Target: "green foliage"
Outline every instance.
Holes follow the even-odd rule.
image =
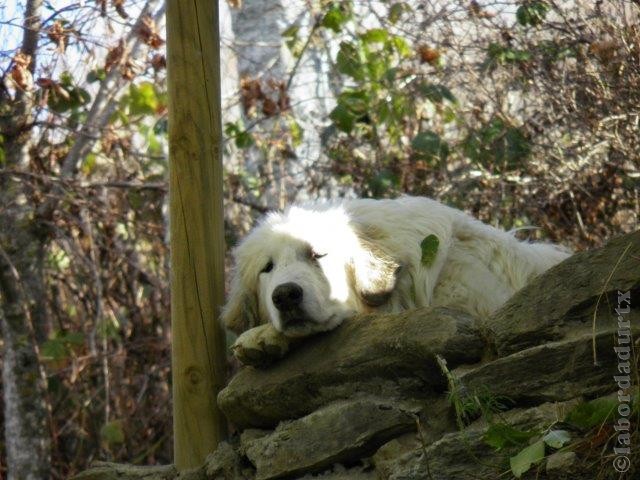
[[[483,65],[483,69],[493,69],[499,65],[524,63],[532,59],[532,52],[526,50],[516,49],[509,46],[496,43],[491,43],[487,50],[487,58]]]
[[[497,450],[501,450],[507,447],[515,447],[525,445],[534,437],[539,434],[539,432],[530,430],[525,431],[517,429],[505,423],[495,423],[490,426],[484,435],[484,441]]]
[[[124,443],[125,439],[125,436],[123,428],[122,421],[118,420],[113,420],[103,425],[100,431],[100,437],[109,447]]]
[[[47,258],[49,266],[60,272],[63,272],[69,269],[71,260],[67,252],[60,248],[52,247],[48,254],[48,258]]]
[[[434,163],[440,161],[445,162],[449,154],[449,146],[441,137],[434,132],[430,131],[425,131],[417,134],[412,140],[411,145],[417,157]]]
[[[242,124],[241,120],[234,122],[229,122],[225,123],[224,128],[224,132],[226,137],[233,140],[237,148],[243,149],[251,147],[254,143],[254,140],[251,134],[246,130]]]
[[[74,350],[84,345],[84,335],[80,332],[68,332],[56,331],[52,337],[44,342],[40,348],[40,353],[43,359],[47,361],[59,361],[68,358]]]
[[[87,74],[86,79],[87,83],[93,83],[103,81],[106,77],[106,71],[102,68],[99,68],[92,70]]]
[[[618,402],[616,398],[609,397],[605,397],[589,401],[578,405],[568,413],[565,421],[579,428],[587,430],[603,424],[612,419],[618,406]]]
[[[337,105],[330,114],[330,116],[337,128],[347,133],[351,132],[358,121],[364,122],[366,120],[370,106],[370,99],[367,92],[363,90],[346,89],[338,96]]]
[[[339,72],[352,78],[357,81],[361,81],[365,80],[365,72],[363,66],[364,60],[361,45],[353,42],[345,41],[340,43],[340,47],[336,59],[336,66]]]
[[[156,112],[160,104],[156,90],[153,84],[149,82],[142,82],[138,84],[131,84],[129,88],[129,94],[123,97],[123,102],[128,108],[129,114],[134,115],[150,115]]]
[[[372,197],[377,198],[382,197],[390,191],[395,191],[400,185],[398,176],[386,168],[381,170],[368,180],[367,185],[371,193]]]
[[[516,20],[523,26],[536,26],[541,24],[544,20],[549,9],[549,5],[543,1],[527,1],[516,10]]]
[[[434,103],[441,103],[445,100],[452,103],[458,103],[455,97],[450,90],[445,86],[440,84],[436,84],[421,82],[418,86],[418,91],[427,99]]]
[[[53,111],[59,113],[64,113],[72,110],[76,110],[85,105],[91,100],[90,94],[84,89],[75,85],[72,76],[67,72],[63,72],[60,77],[57,87],[50,89],[47,100],[48,107]]]
[[[285,39],[285,43],[287,47],[295,58],[297,58],[302,54],[303,44],[299,37],[299,27],[296,25],[292,25],[284,31],[281,35]]]
[[[464,154],[474,162],[499,171],[509,170],[522,164],[527,158],[531,151],[531,145],[526,135],[521,129],[509,125],[499,118],[493,118],[488,124],[481,128],[470,132],[463,143]]]
[[[396,2],[391,5],[389,9],[388,19],[391,24],[395,24],[401,19],[404,14],[412,11],[412,8],[405,2]]]
[[[517,447],[521,448],[516,455],[510,457],[510,468],[515,477],[519,478],[533,466],[539,463],[545,457],[545,445],[554,449],[559,449],[566,445],[571,439],[570,434],[565,430],[551,430],[543,436],[536,430],[521,430],[505,423],[493,423],[487,430],[484,435],[484,442],[499,451],[504,449]],[[532,440],[537,437],[535,441]]]
[[[430,166],[445,163],[451,152],[450,146],[436,130],[423,128],[426,113],[433,111],[447,121],[454,121],[456,100],[450,89],[440,83],[423,81],[421,76],[411,79],[414,62],[413,50],[405,38],[385,28],[372,28],[358,31],[341,42],[335,60],[335,69],[345,77],[345,86],[337,98],[336,105],[329,116],[336,131],[347,136],[338,138],[346,148],[335,158],[344,159],[350,143],[367,145],[377,154],[367,162],[373,167],[367,173],[365,193],[374,196],[400,190],[403,176],[399,173],[399,165],[403,163],[410,164],[412,160]],[[397,2],[389,6],[389,18],[392,23],[411,10],[405,2]],[[344,34],[351,17],[332,11],[323,18],[339,19],[340,32]],[[329,30],[337,32],[337,25],[331,22]],[[427,103],[433,106],[432,110],[424,107]]]
[[[296,147],[300,145],[304,136],[304,129],[302,129],[300,125],[292,115],[287,116],[287,121],[291,138],[292,147]]]
[[[430,234],[422,240],[420,245],[421,251],[421,262],[423,266],[428,267],[432,265],[435,260],[438,251],[439,245],[439,240],[437,236],[433,234]]]
[[[520,451],[518,454],[510,458],[510,464],[511,470],[515,477],[519,478],[533,466],[538,463],[544,458],[545,452],[545,444],[543,440],[539,440]]]
[[[321,21],[322,26],[331,30],[336,33],[340,33],[345,23],[352,18],[351,2],[333,2]]]

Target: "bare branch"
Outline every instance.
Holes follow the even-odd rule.
[[[126,83],[117,68],[112,68],[103,80],[97,93],[82,129],[78,133],[77,138],[62,164],[61,174],[64,178],[72,176],[78,163],[82,159],[90,152],[100,135],[101,130],[105,127],[111,115],[117,106],[115,99]],[[138,34],[138,30],[142,26],[143,20],[155,10],[160,0],[148,0],[141,12],[135,24],[127,36],[123,44],[123,58],[131,58],[136,56],[143,43]],[[154,21],[158,21],[164,14],[164,3],[153,15]]]

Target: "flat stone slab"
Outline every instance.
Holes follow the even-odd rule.
[[[545,402],[565,400],[582,396],[591,397],[609,392],[617,389],[613,376],[618,374],[616,354],[614,350],[614,332],[600,332],[595,336],[597,364],[594,364],[593,347],[593,335],[584,334],[577,338],[562,340],[530,348],[465,371],[454,371],[469,393],[488,393],[494,396],[507,398],[517,403],[528,405]]]
[[[447,433],[435,442],[423,445],[417,442],[400,445],[394,440],[383,446],[372,458],[380,478],[392,480],[467,480],[513,478],[509,473],[509,457],[518,451],[521,447],[499,451],[488,445],[484,438],[488,426],[484,420],[479,420],[462,431]],[[512,426],[525,430],[533,428],[543,430],[564,416],[567,411],[577,405],[576,401],[558,403],[549,403],[528,409],[506,412],[501,420]],[[554,480],[573,478],[562,476],[565,472],[561,471],[555,476],[540,475],[539,469],[534,468],[522,478]],[[582,473],[575,477],[576,480],[594,480],[591,464],[584,462]]]
[[[387,398],[425,398],[446,391],[447,383],[436,361],[436,355],[444,356],[450,368],[461,364],[479,362],[484,352],[485,344],[472,318],[463,313],[445,309],[422,309],[399,314],[358,317],[346,322],[335,330],[311,338],[283,359],[267,369],[243,367],[218,396],[218,404],[229,420],[239,427],[274,427],[279,421],[303,417],[320,407],[336,400],[356,397],[364,393]]]
[[[163,466],[138,466],[123,464],[119,464],[108,462],[95,462],[89,469],[74,476],[71,480],[172,480],[179,474],[173,465]]]
[[[532,346],[570,336],[583,327],[582,332],[590,328],[599,297],[596,327],[605,329],[614,325],[618,318],[614,310],[618,304],[617,292],[633,291],[631,297],[637,299],[640,292],[640,230],[614,239],[602,248],[578,253],[539,276],[518,292],[488,321],[486,326],[492,333],[498,353],[502,356]],[[640,320],[640,309],[633,307],[633,299],[631,313],[635,321]]]
[[[336,463],[369,455],[384,443],[395,436],[416,428],[416,421],[413,413],[388,402],[371,399],[336,402],[326,406],[301,419],[281,423],[273,432],[266,435],[241,441],[241,448],[246,456],[256,468],[256,480],[267,480],[323,470]]]

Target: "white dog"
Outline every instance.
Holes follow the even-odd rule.
[[[451,307],[485,319],[534,277],[567,257],[570,253],[554,245],[519,241],[511,234],[484,224],[462,212],[426,198],[403,197],[395,200],[355,200],[290,208],[283,213],[269,213],[234,251],[235,263],[230,295],[222,317],[228,327],[238,333],[268,321],[287,337],[299,337],[334,328],[345,319],[357,313],[376,311],[393,312],[430,305]]]

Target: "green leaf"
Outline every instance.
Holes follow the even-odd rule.
[[[393,192],[398,188],[400,180],[396,174],[387,170],[383,170],[368,181],[368,185],[371,191],[372,198],[380,198],[387,195],[391,192]]]
[[[103,81],[106,77],[106,73],[104,69],[100,68],[92,70],[87,74],[86,79],[88,83],[92,83],[100,81]]]
[[[82,173],[87,176],[91,174],[94,170],[96,166],[97,160],[97,155],[91,151],[82,161],[81,166]]]
[[[340,33],[342,27],[351,17],[350,11],[339,3],[336,3],[329,9],[321,21],[321,25],[332,30],[336,33]]]
[[[456,120],[457,116],[456,111],[452,108],[448,106],[443,109],[441,113],[442,119],[445,124],[450,123]]]
[[[549,9],[549,7],[544,1],[535,1],[531,2],[527,2],[516,10],[516,18],[519,23],[524,26],[530,25],[535,26],[541,24],[544,20]]]
[[[298,35],[299,30],[299,26],[295,25],[292,25],[282,32],[281,36],[285,39],[285,43],[287,47],[294,57],[298,58],[301,53],[303,49],[303,45]]]
[[[64,341],[58,338],[47,339],[41,346],[40,349],[40,353],[43,359],[49,361],[55,361],[64,359],[69,356],[69,350],[65,344]]]
[[[336,63],[338,71],[355,79],[355,80],[362,81],[365,77],[361,57],[361,53],[359,47],[350,42],[341,42],[339,51],[336,58]]]
[[[344,132],[349,133],[353,130],[356,120],[356,118],[344,105],[338,104],[332,111],[329,116],[329,117],[333,122],[338,129]]]
[[[375,29],[370,29],[363,33],[359,35],[359,36],[364,43],[383,43],[387,40],[388,36],[388,32],[386,30],[379,28],[373,28]]]
[[[612,419],[614,413],[617,409],[618,405],[617,399],[604,397],[589,401],[578,405],[566,415],[565,421],[580,428],[587,430],[603,424]]]
[[[382,78],[383,78],[383,80],[391,84],[395,82],[399,69],[396,67],[392,67],[394,68],[389,68],[384,74]]]
[[[452,103],[456,103],[457,101],[455,97],[452,93],[446,86],[439,84],[435,84],[421,83],[418,87],[419,92],[432,102],[437,103],[441,103],[446,100]]]
[[[519,50],[506,46],[495,43],[491,43],[487,50],[487,58],[483,65],[483,69],[491,69],[498,65],[519,63],[529,61],[532,57],[532,53],[526,50]]]
[[[224,130],[225,134],[229,139],[233,139],[235,144],[237,148],[242,149],[248,148],[254,144],[254,140],[251,134],[245,130],[240,121],[236,122],[229,122],[225,123]]]
[[[551,430],[544,436],[542,440],[551,448],[558,449],[562,447],[566,444],[571,440],[571,435],[565,430]]]
[[[519,128],[510,126],[499,118],[495,118],[482,128],[471,132],[463,142],[463,151],[468,158],[487,167],[500,171],[517,167],[524,162],[531,152],[531,143],[523,131]]]
[[[235,137],[235,143],[238,149],[245,149],[250,147],[254,144],[254,140],[252,136],[249,132],[245,131],[240,131]]]
[[[426,267],[430,267],[433,263],[436,257],[438,251],[439,245],[439,240],[437,236],[433,234],[430,234],[422,240],[420,245],[421,251],[421,263]]]
[[[346,89],[338,97],[337,102],[345,108],[356,117],[360,117],[367,114],[369,106],[369,96],[365,90],[356,90]]]
[[[154,86],[149,82],[143,82],[138,85],[131,84],[129,91],[129,113],[133,115],[138,115],[151,114],[155,113],[159,103]]]
[[[506,161],[509,165],[514,166],[527,158],[531,151],[531,144],[523,132],[519,128],[511,127],[507,129],[505,136],[504,156]]]
[[[291,136],[292,144],[295,148],[301,144],[304,135],[304,131],[296,120],[293,116],[289,116],[288,121],[289,131]]]
[[[404,58],[411,56],[411,49],[409,45],[405,39],[399,36],[395,35],[391,38],[391,43],[399,55]]]
[[[413,9],[405,2],[397,2],[390,6],[388,18],[391,24],[395,24],[399,21],[401,17],[405,12],[409,12]]]
[[[64,342],[71,346],[80,346],[84,345],[85,339],[83,332],[74,332],[68,331],[61,334],[59,338]]]
[[[539,433],[535,431],[525,431],[519,430],[507,424],[501,423],[497,423],[490,426],[484,435],[484,442],[498,450],[500,450],[506,447],[520,446],[525,444],[533,437]]]
[[[100,431],[100,437],[109,445],[119,444],[124,443],[125,439],[124,433],[121,420],[113,420],[103,425]]]
[[[282,37],[291,39],[292,38],[297,38],[299,30],[299,26],[295,25],[291,25],[291,26],[284,30],[281,34]]]
[[[62,113],[76,109],[86,104],[90,101],[91,97],[85,89],[75,86],[71,76],[68,72],[64,72],[60,75],[59,84],[59,88],[52,89],[49,94],[47,104],[50,109],[58,113]]]
[[[510,458],[510,464],[511,470],[515,477],[519,478],[530,469],[532,465],[539,463],[544,458],[545,450],[545,442],[539,439],[538,441],[525,448],[516,455]]]
[[[448,144],[444,141],[435,133],[431,131],[425,131],[416,135],[412,141],[411,146],[419,158],[432,161],[445,161],[449,154],[449,149]]]

